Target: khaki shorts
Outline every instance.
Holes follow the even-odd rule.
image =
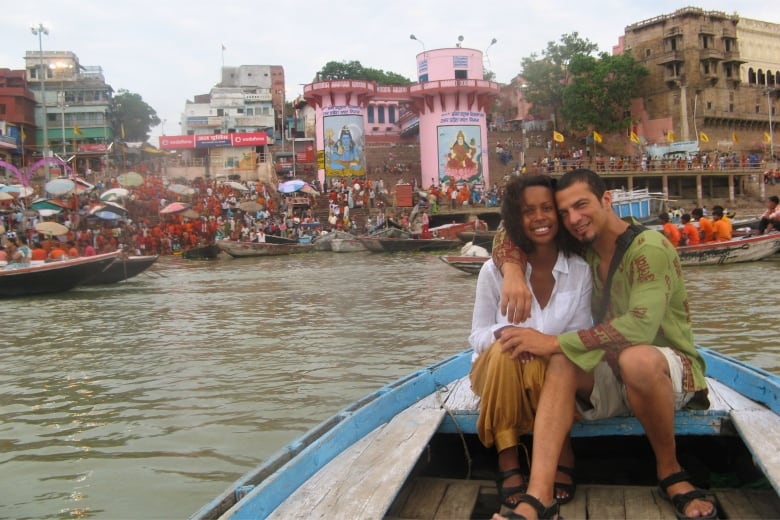
[[[593,372],[594,380],[594,387],[589,399],[590,403],[578,398],[576,403],[577,411],[587,420],[599,419],[632,414],[627,398],[625,385],[617,379],[611,368],[606,362],[602,361],[595,368]],[[683,392],[682,388],[683,372],[683,362],[673,349],[666,347],[654,347],[663,354],[667,361],[675,396],[675,410],[679,410],[687,404],[694,396],[695,392]]]

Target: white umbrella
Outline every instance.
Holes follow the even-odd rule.
[[[232,181],[228,181],[224,183],[224,184],[236,190],[243,191],[248,191],[249,188],[240,183]]]
[[[68,233],[69,229],[65,226],[56,222],[50,221],[45,221],[43,222],[39,222],[35,224],[34,228],[37,232],[47,234],[59,236],[60,235],[64,235]]]
[[[15,198],[9,193],[0,191],[0,201],[7,200],[12,200]]]
[[[59,178],[48,181],[45,186],[45,191],[53,195],[63,195],[72,192],[76,187],[75,182],[69,179],[63,178]]]
[[[118,199],[125,198],[129,195],[129,190],[122,188],[115,188],[104,191],[100,196],[100,199],[104,201],[110,201]]]
[[[18,184],[14,184],[16,185],[11,185],[0,188],[0,192],[17,193],[19,197],[25,198],[33,194],[34,192],[33,188],[25,186]]]

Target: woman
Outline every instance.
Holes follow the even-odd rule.
[[[521,469],[518,450],[520,436],[531,432],[547,361],[529,356],[521,360],[512,360],[509,352],[502,352],[502,344],[497,339],[505,329],[513,326],[500,311],[502,275],[490,258],[481,269],[477,285],[470,343],[475,352],[470,377],[473,391],[481,397],[479,418],[477,427],[480,440],[488,447],[495,445],[498,452],[499,477],[497,481],[498,491],[504,505],[513,509],[526,486],[526,480]],[[501,211],[505,232],[526,254],[528,259],[527,281],[533,293],[531,317],[519,326],[532,327],[550,334],[557,334],[592,326],[590,309],[591,279],[589,266],[577,253],[579,245],[560,224],[554,200],[554,180],[544,175],[514,178],[507,184]],[[567,442],[559,459],[559,480],[556,484],[556,498],[560,504],[573,500],[575,488],[571,443]]]

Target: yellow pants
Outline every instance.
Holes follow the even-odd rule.
[[[470,374],[470,378],[472,391],[481,398],[477,427],[479,439],[487,447],[495,446],[499,452],[518,445],[520,436],[532,432],[546,367],[546,361],[538,358],[526,363],[511,359],[509,353],[501,352],[501,343],[497,341],[474,361]]]

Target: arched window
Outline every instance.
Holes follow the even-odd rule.
[[[751,66],[748,71],[748,85],[752,85],[756,84],[756,75],[754,70]]]
[[[764,72],[762,69],[758,69],[757,74],[757,84],[760,85],[764,85],[766,84],[766,80]]]
[[[766,74],[767,85],[770,86],[774,86],[775,84],[775,76],[773,72],[769,70],[768,70]]]

